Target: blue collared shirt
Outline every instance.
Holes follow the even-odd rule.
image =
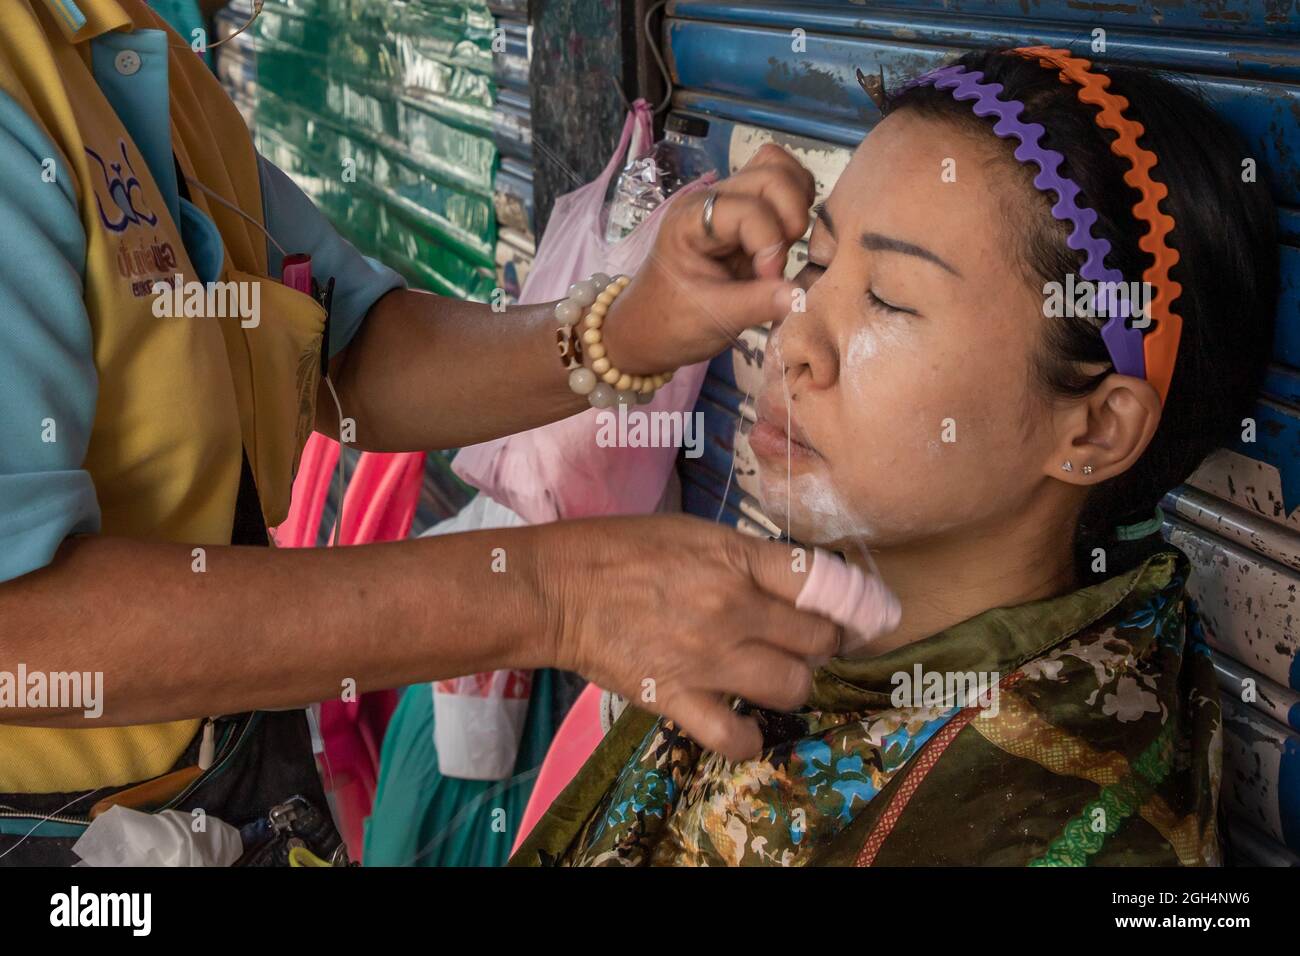
[[[68,170],[56,169],[57,189],[33,189],[19,176],[0,177],[0,353],[0,583],[44,567],[68,534],[99,532],[100,514],[92,478],[82,466],[96,410],[97,386],[90,321],[82,298],[87,242]],[[157,29],[107,33],[90,41],[95,79],[144,157],[182,231],[187,251],[201,278],[210,279],[224,257],[219,233],[209,217],[180,197],[172,157],[167,65],[167,34]],[[365,256],[340,236],[302,191],[280,170],[259,156],[265,227],[284,250],[311,254],[315,275],[336,277],[328,348],[333,356],[351,341],[375,300],[405,283],[396,272]],[[0,169],[29,168],[59,154],[37,123],[8,96],[0,91]],[[26,424],[36,409],[59,422],[60,441],[44,442]],[[139,54],[140,69],[127,75],[114,67],[117,56],[126,49]],[[282,257],[268,239],[268,270],[278,276]]]

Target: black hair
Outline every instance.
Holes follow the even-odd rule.
[[[1076,571],[1084,582],[1089,579],[1093,548],[1105,548],[1108,574],[1114,574],[1160,541],[1153,536],[1140,546],[1116,538],[1116,527],[1151,519],[1162,496],[1187,478],[1211,451],[1234,440],[1251,408],[1269,359],[1278,282],[1276,211],[1263,178],[1243,175],[1249,155],[1232,129],[1194,92],[1156,72],[1128,67],[1094,67],[1111,78],[1109,90],[1130,101],[1123,115],[1145,126],[1139,143],[1159,158],[1151,176],[1169,189],[1159,207],[1177,223],[1165,241],[1180,254],[1170,274],[1183,288],[1171,308],[1184,319],[1176,365],[1158,429],[1142,456],[1125,472],[1094,487],[1079,516],[1074,545]],[[1024,103],[1021,119],[1045,127],[1042,144],[1066,156],[1060,171],[1081,188],[1079,203],[1099,214],[1092,233],[1111,242],[1106,264],[1120,271],[1127,282],[1138,282],[1153,259],[1137,245],[1149,228],[1131,212],[1142,196],[1123,180],[1130,163],[1110,151],[1115,134],[1096,125],[1097,107],[1080,102],[1077,84],[1061,82],[1059,71],[1007,50],[968,53],[955,62],[1002,86],[999,98]],[[1033,372],[1045,395],[1085,396],[1112,370],[1090,376],[1084,366],[1111,362],[1096,320],[1080,316],[1049,320]],[[1014,224],[1022,239],[1021,260],[1028,280],[1062,282],[1066,273],[1078,274],[1084,256],[1065,245],[1071,227],[1049,214],[1057,195],[1040,193],[1031,185],[1038,166],[1016,162],[1011,154],[1019,141],[990,138],[1018,168],[1034,197],[1029,221]],[[949,92],[921,85],[886,96],[885,113],[906,109],[990,133],[994,120],[976,117],[968,101],[956,101]]]

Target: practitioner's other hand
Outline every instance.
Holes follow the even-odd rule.
[[[656,373],[705,360],[725,349],[744,328],[783,318],[791,310],[795,286],[782,277],[790,245],[807,231],[816,190],[812,175],[783,148],[767,143],[741,171],[715,185],[710,236],[704,214],[709,191],[703,190],[675,199],[667,209],[651,253],[626,290],[615,301],[605,322],[604,339],[616,367],[632,374]]]
[[[669,717],[701,745],[734,760],[756,756],[762,745],[757,723],[732,711],[730,699],[736,695],[769,709],[792,710],[805,703],[812,687],[812,671],[837,654],[841,630],[827,619],[793,607],[808,574],[794,567],[811,565],[811,552],[802,563],[792,559],[792,546],[744,536],[730,528],[681,515],[585,520],[549,526],[544,564],[536,570],[544,599],[553,662],[628,698],[633,705]]]

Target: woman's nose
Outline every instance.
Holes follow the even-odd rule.
[[[833,385],[838,378],[839,354],[820,309],[815,290],[810,290],[804,299],[802,311],[795,306],[779,323],[774,323],[769,340],[769,353],[776,373],[784,375],[789,386],[801,381],[809,387],[827,388]]]

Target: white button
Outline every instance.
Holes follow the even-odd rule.
[[[119,73],[125,76],[129,76],[135,74],[141,68],[141,60],[139,54],[132,50],[123,50],[116,55],[114,62],[115,67]]]

